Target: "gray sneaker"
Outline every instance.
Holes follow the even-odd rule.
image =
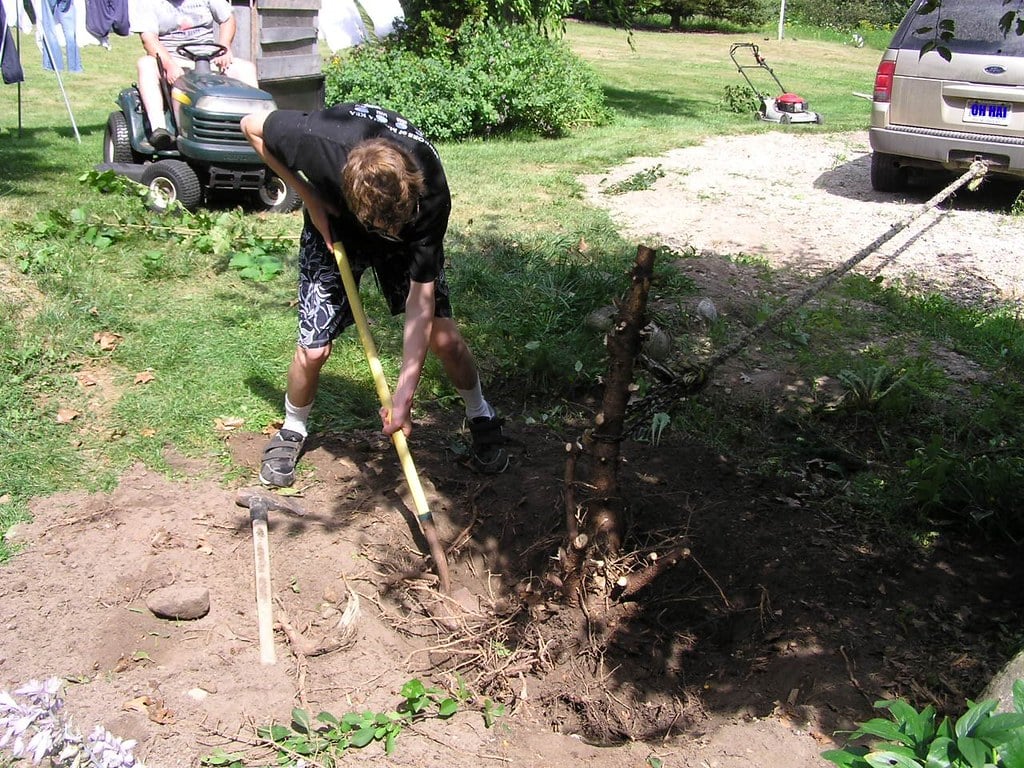
[[[270,441],[263,452],[259,479],[262,485],[274,487],[289,487],[295,482],[295,469],[304,444],[304,436],[292,430],[281,429]]]

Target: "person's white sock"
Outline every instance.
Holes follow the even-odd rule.
[[[281,429],[287,429],[299,433],[304,437],[308,435],[308,431],[306,423],[313,404],[311,403],[302,407],[294,406],[285,394],[285,418]]]
[[[482,417],[490,418],[495,416],[495,412],[483,396],[481,384],[478,377],[475,387],[469,390],[456,389],[465,402],[466,416],[469,420]]]

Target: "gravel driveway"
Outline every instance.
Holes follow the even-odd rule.
[[[775,266],[815,275],[846,259],[907,218],[952,179],[940,176],[922,179],[904,196],[873,192],[869,182],[870,153],[866,132],[825,134],[809,128],[733,137],[715,137],[700,145],[673,150],[660,157],[636,158],[604,175],[583,177],[587,197],[593,204],[606,209],[626,236],[651,246],[663,245],[677,252],[759,255]],[[961,190],[943,212],[925,214],[861,263],[859,271],[905,282],[923,290],[938,290],[960,301],[990,304],[1004,302],[1020,303],[1024,295],[1024,216],[1007,214],[1022,187],[992,179],[978,193]],[[610,186],[650,169],[662,174],[649,189],[609,195]]]

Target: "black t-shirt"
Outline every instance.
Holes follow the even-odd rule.
[[[443,242],[451,207],[450,193],[438,153],[417,128],[397,113],[371,105],[344,103],[319,112],[309,113],[291,110],[278,110],[268,115],[263,126],[263,136],[266,149],[298,175],[308,181],[322,196],[342,209],[342,214],[331,219],[332,232],[349,249],[370,257],[408,258],[410,278],[416,282],[431,282],[437,277],[444,261]],[[362,141],[374,138],[386,138],[394,141],[410,153],[424,175],[425,187],[415,218],[400,231],[401,243],[394,243],[368,232],[348,209],[341,192],[341,170],[347,161],[348,152]]]

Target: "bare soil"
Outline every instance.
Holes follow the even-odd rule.
[[[462,463],[457,416],[429,409],[410,442],[452,565],[453,595],[439,599],[390,445],[375,433],[317,434],[308,447],[299,484],[306,517],[271,513],[269,545],[276,615],[313,643],[340,639],[340,613],[357,594],[360,612],[339,650],[305,656],[283,630],[275,633],[276,664],[260,665],[249,513],[234,503],[236,489],[206,463],[168,453],[172,478],[136,465],[110,494],[65,493],[34,501],[32,521],[11,531],[22,551],[0,570],[0,688],[54,675],[67,679],[68,708],[83,732],[100,722],[117,735],[139,740],[138,754],[152,767],[194,766],[216,746],[246,753],[249,765],[272,763],[268,751],[246,745],[254,726],[289,720],[292,707],[336,713],[394,708],[401,685],[412,677],[451,687],[459,675],[472,693],[505,702],[509,711],[489,730],[471,705],[450,721],[426,721],[403,734],[390,758],[374,744],[345,758],[391,765],[640,767],[657,757],[667,766],[789,768],[824,765],[819,752],[836,744],[835,732],[871,715],[873,700],[899,695],[949,711],[980,691],[1005,658],[1004,634],[1024,610],[1019,552],[991,543],[977,549],[941,539],[926,549],[883,540],[832,518],[800,494],[800,480],[768,482],[735,457],[716,455],[698,435],[667,434],[658,446],[626,442],[621,482],[630,499],[630,535],[624,556],[597,573],[609,578],[684,540],[693,554],[631,601],[605,605],[589,619],[563,602],[549,576],[565,534],[561,499],[566,446],[587,424],[534,424],[511,418],[513,464],[499,477],[476,475]],[[632,238],[699,254],[678,263],[722,312],[742,316],[765,290],[785,290],[857,251],[930,192],[914,192],[907,202],[869,192],[865,137],[782,132],[710,142],[630,164],[583,183]],[[1020,219],[958,201],[953,209],[897,255],[864,264],[890,279],[934,286],[967,300],[1002,301],[1020,296]],[[812,385],[791,376],[787,360],[754,355],[716,371],[706,396],[724,402],[778,403],[810,396]],[[211,610],[193,622],[157,619],[146,607],[146,597],[159,586],[207,587]],[[266,435],[238,431],[226,438],[231,454],[252,482]],[[657,164],[666,172],[651,189],[615,196],[602,194],[607,185]],[[793,270],[766,287],[758,270],[720,257],[743,252]],[[947,362],[968,378],[984,374],[952,351]],[[459,619],[454,632],[430,617],[441,608]]]

